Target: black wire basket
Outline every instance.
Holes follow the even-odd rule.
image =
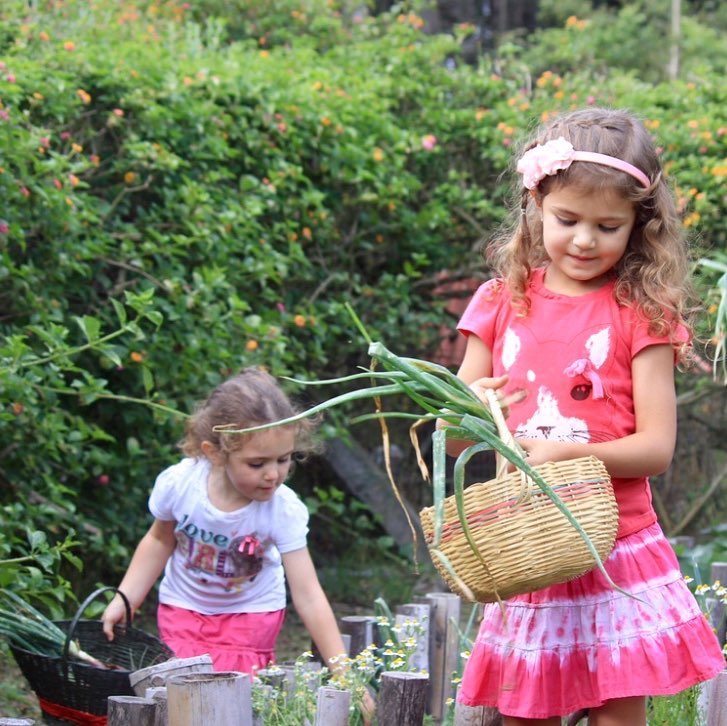
[[[107,700],[109,696],[124,695],[135,695],[130,683],[129,676],[131,672],[163,662],[173,657],[173,652],[156,637],[129,625],[132,621],[131,607],[125,595],[115,587],[104,587],[95,591],[81,604],[71,621],[54,621],[67,635],[61,656],[48,656],[34,653],[10,644],[10,649],[20,669],[39,700],[39,704],[47,723],[99,724],[107,713]],[[82,613],[97,596],[109,590],[120,594],[126,606],[126,625],[114,626],[114,640],[108,642],[100,620],[81,620]],[[97,667],[68,656],[71,640],[77,640],[81,649],[109,668]]]

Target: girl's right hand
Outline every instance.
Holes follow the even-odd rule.
[[[474,392],[481,401],[486,404],[487,402],[485,391],[489,389],[496,390],[500,388],[506,384],[509,377],[505,374],[498,377],[482,377],[475,380],[469,384],[470,389]]]
[[[112,641],[114,637],[113,627],[117,624],[124,624],[126,620],[126,606],[121,596],[116,594],[104,611],[101,618],[103,625],[103,631],[109,641]]]
[[[497,377],[483,377],[476,380],[469,384],[470,388],[484,405],[488,404],[485,390],[496,390],[501,388],[506,384],[509,379],[507,373]],[[498,393],[497,397],[504,416],[507,417],[510,405],[523,400],[526,395],[526,391],[522,390],[518,390],[513,392],[506,396]]]

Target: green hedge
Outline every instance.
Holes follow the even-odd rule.
[[[432,355],[445,313],[435,291],[443,269],[468,275],[484,273],[476,245],[504,216],[511,148],[534,121],[557,110],[590,103],[630,106],[648,120],[676,182],[688,225],[699,229],[702,241],[723,249],[727,236],[723,70],[690,68],[690,77],[675,84],[648,84],[629,74],[584,69],[580,51],[602,27],[569,21],[543,38],[538,65],[538,48],[511,46],[474,68],[460,61],[458,44],[471,29],[459,28],[457,37],[427,36],[414,13],[359,19],[334,2],[237,2],[222,19],[227,3],[201,2],[192,15],[186,4],[68,0],[28,10],[24,2],[8,2],[0,12],[0,311],[0,468],[3,531],[41,530],[61,539],[75,530],[84,561],[103,562],[101,575],[113,580],[147,522],[146,498],[156,472],[175,458],[182,413],[226,375],[244,365],[265,364],[274,374],[318,378],[348,373],[365,360],[365,348],[342,308],[349,300],[372,332],[402,354]],[[570,51],[548,69],[554,41]]]

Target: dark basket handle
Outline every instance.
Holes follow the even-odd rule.
[[[70,645],[78,623],[89,604],[101,594],[108,591],[113,591],[121,596],[124,602],[126,610],[126,625],[130,627],[132,620],[132,616],[131,607],[128,599],[122,591],[115,587],[111,586],[107,586],[98,589],[92,593],[82,602],[70,624],[67,633],[62,654],[63,662],[67,661],[68,659]]]

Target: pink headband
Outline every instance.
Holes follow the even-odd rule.
[[[543,144],[539,144],[525,152],[517,164],[517,172],[523,174],[523,185],[530,190],[535,189],[544,177],[554,175],[559,171],[569,168],[573,161],[582,161],[591,162],[611,167],[622,171],[632,176],[646,188],[650,186],[651,182],[645,173],[630,163],[614,157],[594,152],[576,151],[570,142],[561,137]]]

